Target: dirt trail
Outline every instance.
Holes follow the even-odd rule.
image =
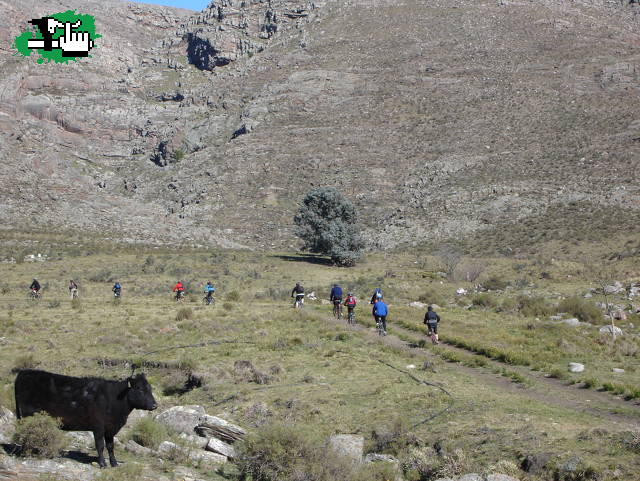
[[[466,366],[459,363],[454,364],[456,368],[474,377],[503,391],[515,392],[544,403],[589,414],[608,421],[611,429],[619,430],[640,429],[640,405],[636,402],[629,402],[604,392],[583,389],[566,384],[559,380],[546,377],[541,373],[487,359],[487,366],[475,368]],[[421,358],[420,364],[426,359],[440,359],[438,355],[426,348],[417,347],[392,334],[381,337],[371,328],[356,323],[351,329],[368,339],[375,340],[407,352],[416,357]],[[532,382],[528,385],[515,383],[507,378],[493,373],[487,367],[491,367],[507,368],[520,374]],[[417,341],[426,337],[412,331],[395,325],[390,325],[390,330],[413,338]],[[467,354],[473,354],[463,349],[441,343],[440,347]],[[327,321],[334,324],[344,325],[345,321],[340,321],[328,316]]]

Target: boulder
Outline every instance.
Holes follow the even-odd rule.
[[[413,301],[408,304],[410,308],[411,307],[422,309],[426,308],[426,304],[423,303],[418,301]]]
[[[624,373],[625,371],[624,369],[620,368],[612,368],[612,372],[617,373]]]
[[[458,288],[456,291],[456,295],[461,296],[465,295],[467,294],[467,290],[463,288]]]
[[[337,453],[348,458],[357,464],[361,463],[363,458],[364,442],[364,437],[359,435],[343,434],[338,434],[330,437],[328,441],[328,447]]]
[[[474,473],[470,473],[459,477],[457,481],[484,481],[482,477],[478,474]]]
[[[577,318],[572,318],[568,319],[565,319],[560,322],[571,327],[577,327],[584,323],[580,322]]]
[[[128,440],[124,445],[124,449],[138,456],[146,456],[154,454],[154,451],[151,449],[143,446],[139,444],[132,440]]]
[[[233,443],[241,439],[246,435],[246,431],[240,427],[215,416],[205,415],[201,419],[195,430],[198,435],[204,436],[209,438],[214,437],[228,443]]]
[[[501,474],[490,474],[486,476],[486,481],[519,481],[518,479],[507,475]]]
[[[607,326],[602,326],[599,330],[600,333],[605,334],[609,334],[617,336],[619,336],[623,335],[623,331],[619,328],[615,326],[609,325],[605,325]]]
[[[208,438],[214,437],[226,442],[232,443],[242,438],[246,433],[242,428],[215,416],[207,415],[201,406],[174,406],[156,416],[156,420],[171,429],[179,433],[184,433],[188,435],[196,434]]]
[[[222,455],[228,458],[235,458],[235,450],[231,445],[219,440],[215,438],[210,438],[207,443],[205,447],[206,450],[215,453]]]
[[[623,285],[618,281],[617,280],[614,284],[610,285],[604,286],[604,293],[608,295],[620,293],[624,289]]]
[[[12,439],[14,433],[15,427],[15,416],[13,412],[4,406],[0,406],[0,443],[10,443]]]
[[[585,367],[583,364],[574,362],[570,362],[572,363],[569,363],[569,371],[575,373],[579,373],[584,371]]]
[[[548,453],[531,453],[526,455],[522,461],[520,466],[523,471],[534,474],[542,470],[546,466],[552,456]]]
[[[392,463],[396,465],[400,465],[398,459],[393,456],[387,454],[369,453],[364,458],[364,463],[383,462]]]
[[[613,318],[616,320],[625,321],[627,318],[625,312],[621,309],[619,309],[613,312]]]

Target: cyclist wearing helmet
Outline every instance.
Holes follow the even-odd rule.
[[[341,313],[341,306],[343,294],[342,288],[338,284],[334,284],[331,291],[330,296],[330,301],[333,302],[333,309],[334,315]]]
[[[375,300],[382,300],[383,298],[383,294],[381,288],[376,288],[373,293],[370,303],[373,304],[377,301]]]

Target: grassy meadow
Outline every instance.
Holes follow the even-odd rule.
[[[368,451],[397,455],[407,480],[430,479],[416,467],[417,458],[428,456],[436,443],[444,452],[440,474],[506,472],[522,479],[637,479],[640,417],[639,322],[634,314],[619,324],[626,334],[615,341],[597,331],[605,322],[601,316],[575,328],[548,319],[559,310],[558,304],[598,285],[584,265],[574,262],[463,258],[447,277],[440,259],[420,254],[369,255],[356,268],[334,268],[322,258],[298,254],[216,250],[179,250],[85,245],[43,248],[47,262],[3,263],[0,290],[0,403],[13,409],[13,382],[16,368],[35,367],[70,375],[97,375],[113,378],[129,375],[131,362],[144,366],[162,410],[174,405],[201,404],[209,412],[256,431],[278,422],[298,426],[322,438],[335,433],[362,433]],[[354,292],[359,299],[356,329],[331,319],[331,306],[325,303],[333,281]],[[381,286],[390,305],[389,336],[383,339],[373,333],[368,297],[375,286]],[[441,346],[426,345],[422,320],[424,309],[407,306],[413,301],[439,304]],[[299,311],[291,309],[290,291],[297,280],[319,297]],[[518,468],[526,455],[549,455],[545,469],[526,474]],[[120,449],[118,454],[129,468],[139,462],[170,474],[175,466],[136,458]],[[210,279],[217,288],[215,306],[202,305],[202,286]],[[188,296],[182,303],[174,302],[170,287],[179,279],[187,286]],[[27,300],[28,286],[36,276],[44,287],[41,301]],[[235,479],[236,473],[231,465],[216,472],[201,472],[211,479]],[[70,278],[80,285],[80,298],[72,302],[66,290]],[[585,373],[569,374],[567,364],[574,361],[586,364]],[[117,279],[122,285],[122,299],[114,301],[110,288]],[[495,289],[475,294],[472,287],[479,283]],[[563,466],[577,458],[578,471],[566,471]],[[630,258],[625,260],[624,270],[637,276]],[[459,286],[469,290],[466,296],[454,295]],[[594,407],[586,409],[584,400],[593,398]],[[596,293],[589,303],[602,301]]]

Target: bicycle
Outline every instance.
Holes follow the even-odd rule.
[[[348,324],[355,324],[355,314],[354,309],[348,309],[348,320],[347,318]]]
[[[42,295],[38,290],[32,289],[31,289],[27,295],[27,299],[32,301],[39,300],[41,299]]]
[[[333,309],[333,314],[338,320],[342,319],[342,307],[341,300],[334,300],[333,303],[334,304]]]
[[[298,294],[295,296],[294,307],[294,308],[298,309],[302,309],[304,306],[304,294]]]
[[[212,304],[215,305],[215,300],[213,296],[211,295],[205,295],[202,300],[203,304],[208,306]]]
[[[428,330],[427,335],[434,345],[440,344],[437,335],[437,324],[436,326],[432,326],[428,324]]]
[[[115,290],[113,291],[114,293],[114,298],[116,299],[120,299],[121,297],[121,291],[119,290]]]
[[[381,336],[386,336],[387,334],[383,321],[381,317],[377,316],[376,319],[376,327],[377,333]]]
[[[185,291],[181,290],[177,291],[176,292],[176,302],[182,302],[184,299],[185,295]]]
[[[76,289],[72,289],[70,290],[71,300],[76,299],[79,297],[77,287]]]

